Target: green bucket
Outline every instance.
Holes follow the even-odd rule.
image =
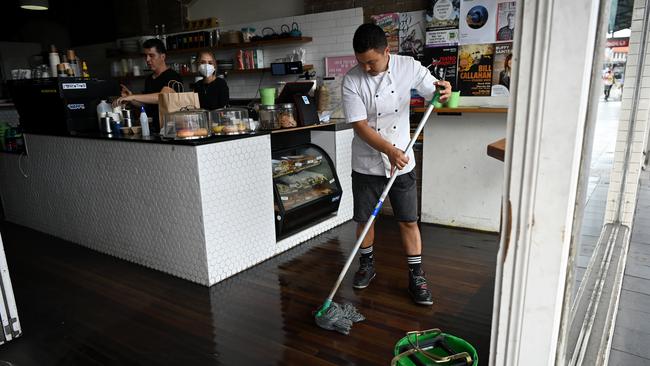
[[[440,329],[432,329],[424,331],[420,331],[408,332],[406,336],[399,340],[394,347],[394,357],[391,362],[391,366],[418,366],[422,365],[429,366],[433,365],[442,366],[458,366],[462,365],[473,366],[478,366],[478,356],[474,347],[464,340],[458,337],[441,332]]]

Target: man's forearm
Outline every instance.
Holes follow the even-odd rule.
[[[142,94],[132,95],[130,101],[134,104],[140,105],[145,104],[157,104],[158,102],[158,97],[159,93],[151,93],[149,94]]]

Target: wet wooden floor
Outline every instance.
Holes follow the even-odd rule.
[[[347,276],[335,301],[354,303],[368,319],[354,326],[349,336],[320,329],[315,325],[312,315],[326,297],[354,243],[354,225],[349,222],[227,280],[208,288],[124,261],[16,225],[2,224],[2,233],[23,332],[22,337],[0,347],[0,360],[19,366],[38,365],[388,365],[391,358],[393,346],[408,331],[437,327],[467,340],[477,348],[482,363],[488,358],[497,239],[495,235],[422,225],[424,267],[435,299],[434,307],[415,306],[406,293],[407,269],[396,222],[383,217],[377,224],[376,246],[377,276],[368,289],[352,290],[351,273]]]

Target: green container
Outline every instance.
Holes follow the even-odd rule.
[[[440,363],[436,363],[424,353],[427,353],[433,357],[441,358],[450,356],[450,352],[439,346],[432,348],[424,348],[423,345],[437,337],[442,335],[447,345],[455,352],[459,354],[464,352],[471,357],[470,366],[478,366],[478,356],[474,347],[464,340],[458,337],[441,332],[438,328],[420,332],[409,332],[406,337],[399,340],[394,347],[394,357],[390,365],[407,366],[416,366],[416,363],[410,358],[415,357],[420,361],[420,364],[429,365],[445,366],[458,364],[463,359],[458,359]],[[417,349],[414,353],[407,355],[405,351],[409,349]],[[420,345],[423,349],[418,349],[416,345]]]
[[[446,103],[446,107],[451,108],[457,108],[459,104],[460,96],[460,91],[453,91],[450,96]]]
[[[262,105],[274,105],[275,103],[275,97],[276,89],[274,88],[261,88],[260,90],[261,102]]]

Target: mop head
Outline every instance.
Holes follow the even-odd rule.
[[[354,306],[350,304],[346,304],[340,305],[332,301],[331,304],[325,309],[325,304],[315,315],[315,321],[318,326],[324,329],[330,330],[334,330],[343,334],[348,335],[353,323],[365,320],[364,316],[358,312]]]

